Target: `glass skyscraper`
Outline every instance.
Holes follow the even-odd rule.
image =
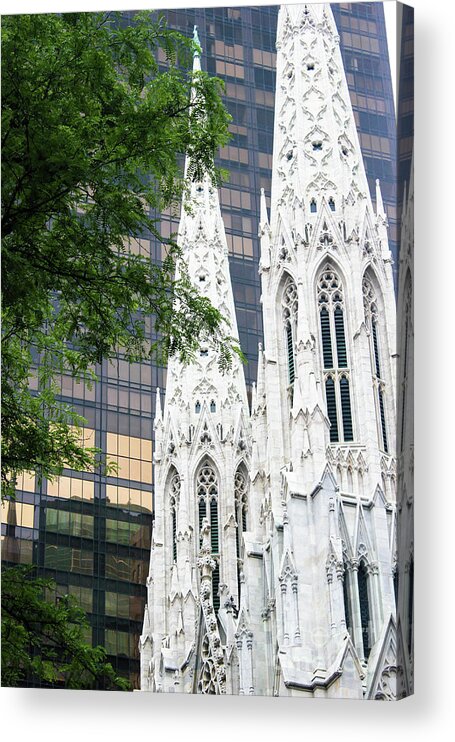
[[[165,370],[150,363],[130,364],[120,356],[115,362],[105,362],[95,370],[100,380],[89,390],[67,376],[60,379],[62,400],[74,406],[88,421],[83,435],[88,445],[96,444],[118,464],[117,476],[104,476],[98,471],[82,473],[68,470],[56,482],[40,482],[26,475],[18,484],[18,502],[4,505],[2,529],[3,559],[8,563],[36,563],[39,573],[54,577],[59,593],[75,593],[88,615],[92,629],[90,641],[105,646],[112,664],[138,688],[139,681],[138,638],[141,633],[153,514],[153,423],[156,388],[165,386]],[[258,218],[261,186],[270,199],[273,133],[276,52],[275,45],[278,5],[258,7],[208,8],[162,11],[170,26],[191,37],[196,24],[203,50],[202,67],[225,82],[225,103],[232,116],[230,143],[221,151],[218,164],[230,172],[229,181],[221,187],[220,198],[230,252],[230,265],[241,345],[247,359],[245,373],[248,390],[256,379],[258,342],[262,340],[262,316],[260,306]],[[379,177],[390,226],[391,248],[395,255],[397,242],[396,183],[396,128],[382,3],[343,3],[332,6],[340,36],[341,48],[372,196],[375,201],[375,179]],[[148,234],[131,242],[130,250],[161,260],[161,246]],[[177,231],[179,213],[164,213],[161,228],[164,238]],[[124,22],[130,22],[134,12],[124,12]]]

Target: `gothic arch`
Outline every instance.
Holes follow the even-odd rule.
[[[278,345],[281,349],[280,357],[287,359],[282,368],[282,373],[286,373],[286,385],[289,391],[290,396],[292,396],[292,389],[296,375],[296,355],[297,335],[298,313],[298,291],[297,282],[290,272],[285,270],[282,274],[278,285],[275,302],[275,309],[277,317],[277,327],[283,328],[278,334]]]
[[[216,611],[220,606],[219,588],[220,582],[220,567],[222,547],[221,541],[222,537],[222,531],[220,523],[220,497],[221,479],[218,469],[215,465],[211,456],[205,454],[200,459],[194,474],[194,501],[196,512],[195,524],[197,524],[198,536],[195,540],[198,550],[201,544],[200,533],[203,521],[207,519],[210,525],[211,554],[217,565],[212,573],[212,584],[213,604]]]
[[[392,383],[390,365],[390,354],[386,329],[384,325],[385,311],[384,298],[376,272],[369,265],[362,275],[362,293],[365,325],[368,331],[371,366],[372,384],[376,414],[378,443],[380,447],[387,455],[390,451],[392,414],[388,398],[392,393]]]
[[[320,269],[316,276],[315,304],[317,316],[319,356],[323,386],[325,392],[327,416],[330,422],[330,441],[344,443],[354,441],[352,376],[351,372],[353,357],[350,340],[348,299],[343,281],[331,260],[321,262]]]
[[[173,462],[169,467],[166,475],[165,484],[166,501],[165,502],[165,518],[167,522],[166,530],[169,535],[169,541],[172,546],[172,563],[177,562],[177,525],[178,513],[181,490],[181,479],[177,468]]]
[[[191,476],[191,480],[195,489],[196,483],[198,473],[201,467],[206,460],[213,468],[219,481],[221,481],[220,471],[218,467],[212,454],[203,450],[197,458],[192,470]]]
[[[330,254],[330,255],[325,254],[318,260],[313,269],[311,276],[312,295],[315,296],[317,293],[317,286],[319,277],[326,263],[329,264],[336,273],[338,274],[345,289],[346,293],[351,294],[352,292],[352,288],[347,277],[349,274],[344,269],[340,261]]]
[[[384,298],[384,291],[382,283],[374,266],[369,262],[365,267],[363,271],[362,278],[362,284],[365,279],[369,280],[372,284],[375,291],[378,302],[378,311],[383,312],[385,307]]]

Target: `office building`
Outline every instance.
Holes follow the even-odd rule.
[[[58,483],[40,483],[26,476],[16,505],[10,505],[1,531],[6,541],[3,559],[12,562],[35,562],[41,572],[55,577],[61,592],[75,592],[88,614],[92,628],[92,642],[104,645],[114,666],[139,686],[138,644],[145,602],[153,503],[152,457],[154,448],[153,417],[155,413],[156,387],[165,387],[166,371],[151,364],[129,364],[120,356],[117,362],[98,367],[99,382],[89,391],[68,377],[61,379],[63,400],[74,405],[87,420],[85,436],[119,462],[118,477],[104,477],[98,473],[66,471]],[[278,5],[254,7],[189,9],[163,12],[171,26],[190,36],[196,24],[204,54],[204,68],[226,81],[225,102],[233,118],[231,142],[220,152],[219,164],[230,172],[230,179],[220,190],[221,211],[225,226],[239,338],[248,363],[244,369],[248,399],[251,405],[251,387],[257,376],[258,344],[263,338],[262,314],[260,309],[259,246],[258,232],[261,187],[270,208],[276,54],[275,46]],[[395,160],[395,130],[391,81],[387,55],[384,17],[381,3],[343,3],[334,7],[346,73],[373,201],[377,198],[373,181],[380,176],[393,250],[396,219],[394,186]],[[131,247],[157,260],[161,258],[160,246],[146,234]],[[163,214],[162,229],[164,237],[178,230],[178,214]],[[124,13],[125,21],[129,21],[133,13]]]

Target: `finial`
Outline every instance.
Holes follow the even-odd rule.
[[[376,178],[376,216],[385,218],[385,212],[383,202],[381,189],[380,184],[380,180]]]
[[[202,50],[197,30],[197,25],[194,25],[193,34],[193,41],[195,45],[195,47],[193,53],[193,57],[196,56],[200,57]]]
[[[162,415],[161,398],[160,389],[161,388],[157,387],[156,392],[156,396],[155,417],[155,422],[162,421]]]

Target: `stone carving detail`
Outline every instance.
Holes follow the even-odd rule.
[[[375,700],[396,701],[397,679],[397,669],[395,661],[386,658],[385,662],[374,698]]]

